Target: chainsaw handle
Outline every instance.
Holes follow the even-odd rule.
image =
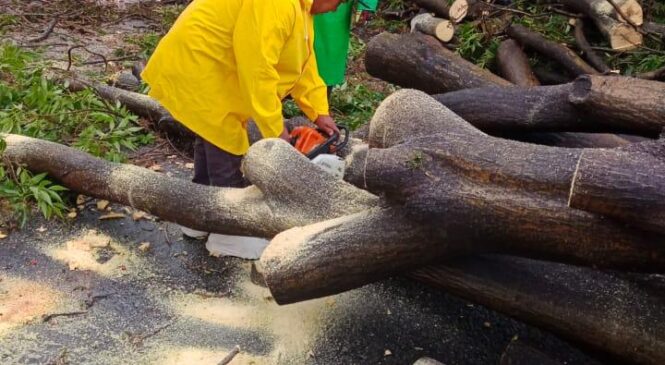
[[[348,144],[349,137],[349,133],[348,129],[344,126],[338,125],[338,129],[341,131],[344,131],[344,138],[341,142],[337,143],[340,138],[340,133],[336,132],[329,138],[323,143],[306,155],[309,159],[313,159],[320,154],[325,151],[330,150],[330,147],[334,145],[336,151],[340,150]],[[325,132],[317,128],[321,133],[325,133]]]

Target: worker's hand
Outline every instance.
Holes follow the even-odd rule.
[[[335,132],[340,133],[332,117],[328,115],[320,115],[314,122],[317,126],[318,128],[322,130],[330,136],[332,136]]]
[[[279,138],[280,138],[290,143],[290,135],[285,125],[283,131],[280,135]]]

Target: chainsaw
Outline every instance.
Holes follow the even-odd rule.
[[[348,144],[349,134],[348,129],[343,126],[338,126],[338,129],[343,132],[344,137],[342,140],[339,132],[334,132],[333,136],[328,136],[322,129],[305,126],[300,126],[293,129],[290,133],[290,141],[291,145],[308,158],[315,164],[338,179],[343,179],[345,168],[345,161],[336,154]]]

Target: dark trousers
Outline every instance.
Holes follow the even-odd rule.
[[[197,137],[194,144],[194,175],[193,182],[198,184],[222,187],[245,187],[247,184],[240,170],[241,163],[243,156],[233,155],[221,149],[199,137]]]

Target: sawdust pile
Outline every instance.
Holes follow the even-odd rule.
[[[333,298],[326,298],[283,306],[277,305],[270,295],[268,289],[253,284],[249,278],[249,268],[241,274],[238,285],[239,295],[229,298],[206,298],[193,294],[183,294],[171,299],[170,307],[183,318],[193,318],[222,326],[253,331],[273,341],[272,351],[264,356],[249,356],[247,362],[239,361],[238,363],[258,365],[284,363],[302,363],[307,358],[316,356],[313,352],[315,342],[321,335],[330,318],[330,314],[339,301],[347,298],[353,293],[349,293]],[[240,353],[245,357],[252,354]],[[221,358],[217,352],[217,361]]]
[[[92,271],[104,277],[117,277],[125,275],[133,268],[138,266],[140,258],[121,245],[113,241],[109,236],[99,233],[95,230],[83,231],[80,236],[68,241],[61,245],[45,248],[45,254],[60,262],[66,264],[70,270],[85,270]]]
[[[0,337],[6,334],[12,329],[19,327],[41,317],[42,315],[53,313],[64,301],[65,297],[62,293],[51,288],[47,285],[28,280],[4,276],[0,275]]]

